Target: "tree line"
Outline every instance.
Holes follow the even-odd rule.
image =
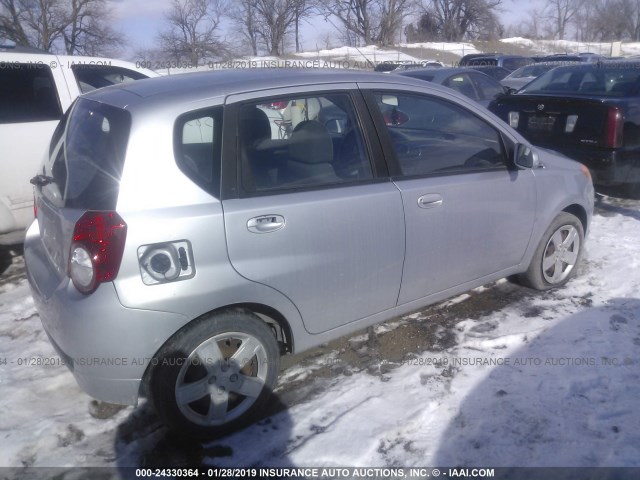
[[[587,42],[640,41],[640,0],[547,0],[545,7],[531,10],[528,19],[512,29],[507,33],[534,39],[563,39]]]
[[[193,65],[243,54],[280,56],[291,51],[302,52],[301,30],[324,20],[333,27],[333,31],[307,50],[342,45],[357,46],[374,44],[383,47],[400,43],[403,34],[407,42],[436,41],[487,40],[500,38],[506,35],[519,35],[531,38],[569,38],[585,41],[640,40],[640,0],[547,0],[543,8],[530,11],[527,20],[514,27],[505,28],[499,17],[503,10],[503,0],[172,0],[164,16],[164,21],[156,35],[157,47],[138,52],[141,59],[187,62]],[[126,38],[112,27],[114,15],[113,0],[0,0],[0,38],[55,53],[114,56],[126,46]]]

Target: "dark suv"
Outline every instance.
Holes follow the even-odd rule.
[[[465,60],[464,56],[460,62],[459,66],[498,66],[506,69],[510,71],[514,71],[523,66],[531,64],[535,62],[533,58],[515,55],[503,55],[498,54],[494,55],[474,56]]]

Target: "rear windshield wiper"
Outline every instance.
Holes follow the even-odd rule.
[[[53,177],[41,174],[39,174],[30,179],[31,184],[36,186],[43,187],[49,184],[54,182],[55,180]]]

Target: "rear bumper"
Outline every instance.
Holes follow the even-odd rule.
[[[25,242],[25,263],[35,305],[49,338],[82,389],[93,397],[106,402],[121,404],[136,404],[144,374],[154,355],[167,339],[187,322],[187,318],[179,314],[147,310],[130,309],[122,306],[112,283],[101,284],[92,295],[79,294],[66,276],[57,271],[50,261],[43,247],[37,221],[28,230]]]

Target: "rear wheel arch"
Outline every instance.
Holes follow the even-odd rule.
[[[153,357],[156,358],[158,354],[165,346],[169,342],[175,337],[181,333],[190,329],[197,323],[207,318],[212,319],[217,315],[223,314],[227,312],[240,312],[253,314],[257,316],[266,324],[270,327],[279,345],[281,356],[288,353],[293,353],[294,349],[294,343],[292,330],[290,324],[282,314],[274,308],[264,304],[248,303],[240,303],[225,306],[207,312],[194,318],[171,335],[163,344],[159,346]],[[147,395],[148,391],[148,385],[151,372],[154,362],[150,362],[144,373],[141,388],[141,394]]]

